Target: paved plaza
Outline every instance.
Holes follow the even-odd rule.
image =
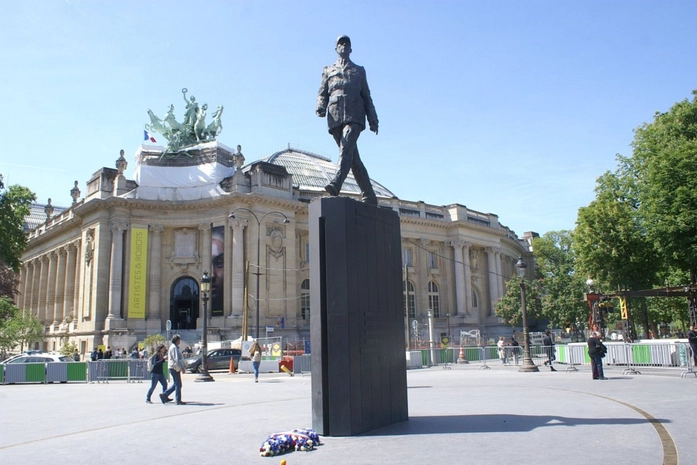
[[[0,464],[156,464],[278,464],[284,458],[288,465],[305,464],[520,464],[561,463],[684,464],[697,462],[697,440],[695,436],[697,378],[680,379],[680,370],[643,370],[641,375],[624,374],[621,367],[606,367],[607,381],[592,380],[589,367],[580,367],[579,372],[565,372],[561,365],[556,373],[540,366],[540,373],[519,373],[514,366],[491,365],[490,370],[480,370],[478,364],[412,370],[408,371],[409,421],[356,437],[322,437],[323,445],[311,452],[293,452],[274,457],[259,457],[258,448],[269,433],[311,426],[311,379],[310,375],[262,374],[257,385],[250,374],[214,373],[215,383],[194,383],[195,374],[184,376],[183,399],[189,403],[182,406],[144,403],[148,384],[119,382],[96,384],[0,385]]]

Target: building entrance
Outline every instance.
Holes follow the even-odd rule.
[[[190,277],[182,277],[172,284],[170,296],[170,318],[173,330],[181,330],[196,329],[196,322],[199,315],[199,289],[198,282]]]

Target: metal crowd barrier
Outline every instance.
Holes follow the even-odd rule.
[[[302,354],[304,355],[294,356],[293,359],[293,373],[298,374],[304,375],[306,373],[311,372],[311,354]]]
[[[48,363],[40,362],[38,363],[31,363],[9,364],[4,367],[4,371],[0,367],[0,382],[4,384],[29,383],[78,382],[87,382],[87,364],[83,362],[50,362]]]
[[[128,382],[141,382],[145,379],[149,378],[149,373],[147,370],[147,360],[133,359],[106,359],[102,360],[87,362],[88,366],[88,382],[107,383],[111,380],[125,380]]]

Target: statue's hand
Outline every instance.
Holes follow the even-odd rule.
[[[325,117],[326,115],[326,110],[324,109],[317,109],[316,112],[317,116],[321,117]]]
[[[376,122],[375,124],[371,123],[369,125],[370,131],[374,132],[377,136],[378,132],[378,125]]]

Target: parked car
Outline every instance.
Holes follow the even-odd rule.
[[[237,370],[240,357],[241,357],[241,350],[239,349],[220,348],[218,349],[210,350],[207,355],[207,368],[209,371],[216,370],[228,370],[230,365],[230,361],[232,358],[234,370]],[[186,369],[190,372],[194,373],[200,370],[202,359],[201,355],[185,359]]]
[[[73,358],[70,356],[66,356],[57,354],[41,353],[25,353],[10,358],[2,362],[3,365],[26,363],[36,363],[59,362],[73,362]]]

